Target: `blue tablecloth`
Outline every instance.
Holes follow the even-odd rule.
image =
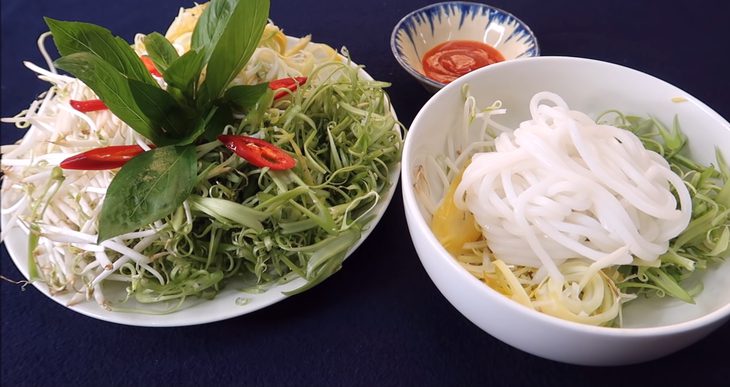
[[[91,319],[63,307],[33,289],[2,282],[2,373],[0,381],[3,385],[445,385],[511,385],[720,384],[727,381],[727,351],[730,344],[730,325],[726,325],[694,346],[657,361],[615,369],[571,366],[541,359],[515,349],[489,336],[460,315],[440,294],[424,272],[408,235],[399,191],[383,220],[363,246],[347,261],[340,272],[312,290],[246,316],[200,326],[160,329],[123,326]],[[542,55],[565,55],[600,59],[632,67],[668,81],[694,95],[728,119],[730,115],[730,31],[727,20],[730,2],[702,0],[677,2],[657,1],[578,1],[494,0],[491,4],[510,11],[530,25],[538,37]],[[313,39],[336,47],[347,46],[356,62],[363,63],[375,78],[393,82],[390,94],[400,119],[407,125],[431,95],[399,67],[390,52],[389,39],[392,28],[402,16],[430,1],[358,1],[304,0],[274,2],[270,17],[291,36],[313,35]],[[46,29],[41,16],[100,23],[128,40],[137,32],[164,31],[181,6],[191,5],[186,1],[115,1],[2,0],[2,117],[13,116],[47,86],[21,65],[23,59],[42,64],[34,41]],[[3,246],[0,273],[10,279],[22,279]],[[2,144],[16,140],[23,132],[3,124]]]

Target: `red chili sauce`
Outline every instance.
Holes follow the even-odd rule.
[[[423,67],[425,75],[435,81],[446,84],[465,74],[482,67],[505,60],[502,54],[496,49],[482,42],[465,40],[454,40],[439,44],[428,51],[423,58]]]

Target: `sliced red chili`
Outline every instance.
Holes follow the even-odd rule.
[[[78,170],[104,170],[118,168],[122,166],[127,162],[145,150],[138,145],[118,145],[112,146],[96,148],[70,157],[62,161],[59,166],[63,169]]]
[[[93,99],[89,100],[82,101],[76,100],[70,100],[71,107],[78,111],[83,112],[88,112],[104,110],[108,109],[104,102],[99,99]]]
[[[149,56],[144,55],[140,57],[145,66],[149,72],[153,75],[158,77],[162,77],[162,75],[157,69],[153,61]]]
[[[76,100],[71,100],[70,105],[76,110],[82,112],[88,112],[104,110],[108,109],[104,102],[99,99],[93,99],[89,100],[82,101]],[[160,77],[163,75],[157,70],[152,59],[148,56],[141,56],[140,58],[144,64],[147,70],[153,75]]]
[[[272,90],[277,90],[285,88],[292,92],[296,90],[300,85],[304,85],[307,81],[307,77],[292,77],[288,78],[284,78],[272,81],[269,84],[269,88]],[[289,92],[285,91],[279,91],[274,97],[275,100],[283,97],[290,94]]]
[[[266,141],[248,136],[234,135],[221,135],[217,137],[224,145],[238,155],[257,167],[267,167],[273,170],[285,170],[293,168],[296,164],[296,160],[280,148]]]

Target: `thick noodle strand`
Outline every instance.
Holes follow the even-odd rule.
[[[466,170],[453,198],[459,208],[471,212],[480,226],[494,257],[509,265],[519,265],[546,270],[551,280],[562,283],[565,273],[565,261],[576,258],[596,262],[611,255],[610,264],[629,264],[635,257],[652,265],[668,249],[669,241],[687,227],[691,213],[691,199],[687,188],[662,157],[643,147],[637,136],[625,130],[606,125],[599,125],[583,113],[572,111],[559,96],[548,92],[535,94],[530,103],[531,119],[522,123],[514,132],[504,132],[495,139],[495,151],[475,154]],[[551,290],[544,294],[555,294],[555,285],[550,285]],[[603,299],[598,291],[595,299]]]

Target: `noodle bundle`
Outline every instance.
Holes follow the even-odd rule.
[[[635,256],[646,265],[654,264],[660,255],[667,251],[670,240],[687,227],[691,214],[691,196],[681,178],[675,174],[662,156],[643,147],[639,138],[631,132],[608,125],[600,125],[581,112],[571,111],[563,100],[553,93],[542,92],[535,95],[530,102],[531,119],[523,122],[513,133],[503,133],[495,139],[495,151],[475,154],[453,196],[457,206],[472,213],[480,227],[495,258],[510,264],[541,269],[537,277],[564,278],[558,267],[570,258],[584,258],[600,263],[599,268],[632,262]]]

